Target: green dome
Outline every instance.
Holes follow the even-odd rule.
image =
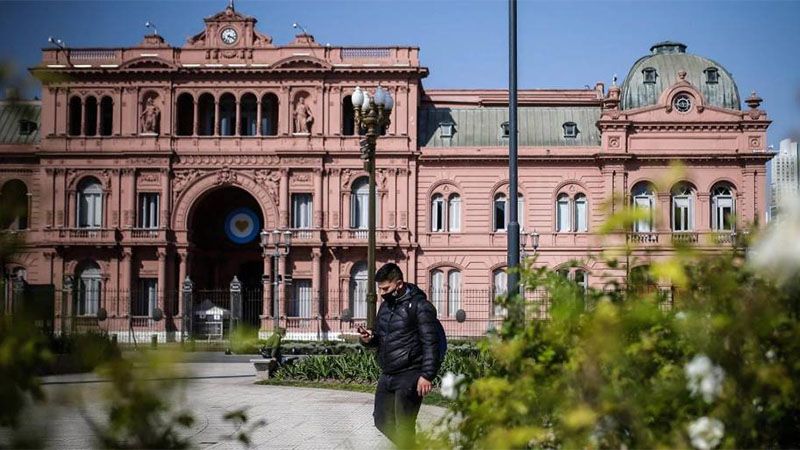
[[[664,41],[650,47],[651,54],[641,58],[633,65],[622,85],[622,109],[632,109],[656,104],[663,91],[678,81],[678,74],[681,70],[686,72],[685,80],[689,82],[703,94],[706,105],[712,105],[725,108],[740,110],[740,98],[737,86],[730,73],[723,67],[711,59],[686,53],[686,45],[678,42]]]

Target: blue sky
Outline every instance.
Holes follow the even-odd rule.
[[[677,40],[687,44],[689,52],[712,58],[732,72],[744,99],[755,89],[762,98],[773,122],[768,141],[776,146],[781,138],[800,132],[800,1],[545,1],[519,0],[519,84],[521,88],[580,88],[603,80],[608,86],[614,73],[622,79],[636,59],[646,54],[653,43],[664,40]],[[236,0],[236,10],[258,18],[258,30],[272,36],[276,44],[288,43],[295,33],[291,23],[299,22],[324,45],[411,45],[420,47],[422,63],[431,69],[424,85],[429,88],[503,88],[507,86],[507,2],[503,0],[468,0],[276,1]],[[137,45],[147,31],[143,24],[150,19],[171,45],[182,46],[187,37],[203,29],[202,18],[225,8],[227,0],[199,1],[0,1],[0,24],[5,41],[0,47],[0,58],[13,61],[18,69],[36,65],[50,35],[63,39],[72,47]]]

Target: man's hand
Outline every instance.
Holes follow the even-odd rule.
[[[432,382],[421,376],[420,376],[417,383],[417,392],[420,397],[423,397],[432,391]]]
[[[359,332],[361,341],[366,344],[370,342],[371,342],[374,337],[374,335],[372,331],[359,326],[357,330]]]

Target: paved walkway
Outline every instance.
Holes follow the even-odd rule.
[[[252,364],[232,362],[228,363],[187,363],[182,365],[188,372],[186,389],[184,393],[186,404],[197,420],[189,433],[194,444],[202,448],[243,448],[238,444],[224,439],[234,428],[221,418],[226,412],[247,407],[250,420],[266,419],[267,424],[253,433],[251,437],[256,448],[277,449],[388,449],[393,447],[372,425],[372,394],[309,388],[255,385]],[[46,430],[45,444],[48,448],[81,449],[93,447],[90,429],[80,411],[70,399],[77,394],[83,396],[86,409],[84,413],[99,420],[103,418],[104,411],[100,393],[107,384],[93,375],[63,375],[44,378],[45,391],[51,402],[44,407],[36,407],[26,415],[26,424],[35,432]],[[423,427],[432,425],[445,411],[441,408],[423,405],[418,422]],[[0,446],[6,440],[0,431]]]

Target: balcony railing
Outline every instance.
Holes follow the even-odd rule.
[[[47,229],[43,230],[44,235],[46,240],[63,245],[77,245],[81,244],[98,245],[111,245],[116,243],[118,237],[115,229],[111,228],[60,228],[56,229]]]
[[[628,242],[635,244],[657,244],[659,241],[659,237],[658,233],[650,232],[637,232],[635,233],[628,234]]]
[[[298,244],[319,244],[321,241],[321,231],[318,229],[291,229],[293,245]]]
[[[699,238],[698,233],[694,232],[685,232],[673,232],[671,236],[672,236],[672,244],[696,244],[699,242]]]
[[[327,232],[328,242],[341,245],[367,245],[368,239],[368,230],[364,229],[345,229],[343,230],[331,230]],[[376,244],[382,246],[398,244],[398,237],[395,230],[380,229],[376,231]]]

